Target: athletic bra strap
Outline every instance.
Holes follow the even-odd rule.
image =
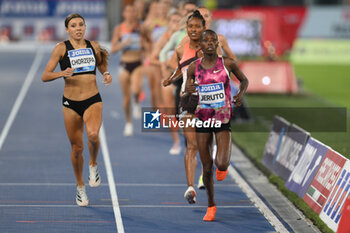
[[[74,50],[73,46],[72,45],[69,40],[68,40],[64,41],[64,42],[66,46],[66,50],[68,51],[69,50]]]
[[[85,40],[86,44],[87,44],[87,48],[91,48],[92,46],[90,41],[89,40]]]
[[[199,50],[197,50],[196,53],[195,57],[189,58],[191,59],[186,60],[179,65],[180,67],[180,68],[190,65],[191,63],[199,58],[198,55]]]
[[[198,59],[197,57],[192,57],[194,58],[191,58],[185,61],[179,65],[180,67],[181,68],[182,68],[189,65],[190,64],[194,61]]]

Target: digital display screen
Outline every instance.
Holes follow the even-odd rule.
[[[263,53],[263,49],[261,43],[261,30],[262,26],[260,20],[250,19],[220,19],[213,21],[212,26],[213,30],[222,35],[226,38],[230,48],[235,55],[240,56],[261,56]]]

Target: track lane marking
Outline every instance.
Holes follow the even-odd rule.
[[[28,73],[25,79],[20,91],[14,104],[12,108],[9,116],[2,130],[0,137],[0,152],[9,132],[12,125],[21,106],[24,99],[33,80],[40,66],[44,53],[40,50],[38,50]]]
[[[228,172],[229,174],[236,182],[241,189],[264,216],[276,230],[278,232],[289,232],[281,222],[265,204],[258,196],[254,191],[243,178],[231,164],[228,168]]]
[[[119,207],[124,208],[187,208],[200,209],[207,208],[207,205],[155,205],[119,205]],[[0,205],[0,208],[8,208],[12,207],[17,208],[23,208],[27,207],[34,208],[32,207],[41,208],[82,208],[78,206],[73,204],[71,205],[22,205],[16,204],[18,205]],[[231,208],[235,209],[240,208],[255,208],[257,207],[252,204],[248,205],[244,205],[230,206],[217,206],[218,209],[222,208],[223,209]],[[89,206],[85,208],[109,208],[113,205],[89,205]]]
[[[118,233],[124,233],[124,229],[120,211],[117,193],[116,188],[116,184],[115,184],[113,172],[111,164],[109,151],[108,149],[105,131],[104,129],[104,125],[102,123],[100,131],[100,143],[104,161],[106,172],[109,188],[112,201],[113,210],[114,214]]]
[[[137,187],[187,187],[187,185],[185,184],[158,184],[146,183],[142,184],[138,183],[116,183],[116,186]],[[0,186],[76,186],[76,184],[74,183],[0,183]],[[217,187],[227,187],[238,186],[237,184],[233,183],[231,184],[214,184],[216,188]],[[100,186],[108,186],[108,183],[101,183]]]

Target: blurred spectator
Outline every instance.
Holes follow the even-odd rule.
[[[266,50],[266,57],[268,61],[276,61],[277,59],[276,51],[274,46],[272,42],[270,41],[265,41],[264,44],[264,46]]]
[[[111,53],[121,52],[119,75],[120,86],[123,94],[123,106],[126,123],[123,131],[124,136],[131,136],[133,133],[133,123],[131,117],[131,105],[133,108],[133,118],[137,119],[141,119],[141,111],[139,103],[139,97],[142,90],[143,67],[142,64],[142,51],[140,31],[140,23],[137,17],[137,12],[134,5],[130,4],[125,6],[123,12],[123,22],[115,27],[111,43]]]
[[[121,1],[123,2],[123,7],[126,7],[124,6],[129,5],[133,3],[133,0],[125,0]]]
[[[146,0],[135,0],[134,3],[134,5],[136,9],[137,13],[137,17],[139,21],[143,22],[145,20],[146,14],[146,10],[147,4]]]
[[[162,101],[160,93],[160,86],[161,76],[160,72],[155,72],[154,67],[150,63],[150,57],[154,48],[155,43],[158,41],[167,30],[168,17],[168,13],[171,7],[168,1],[162,0],[159,1],[155,0],[151,2],[147,16],[145,21],[141,29],[142,41],[145,49],[144,52],[145,59],[144,60],[144,66],[148,79],[151,92],[151,100],[153,108],[157,108],[162,105]]]
[[[95,41],[99,40],[100,31],[100,27],[96,26],[92,27],[90,31],[89,38],[88,40]]]
[[[23,36],[21,38],[24,40],[33,40],[35,38],[34,27],[32,24],[28,24],[24,26],[23,29]]]
[[[169,40],[174,33],[179,30],[180,25],[180,21],[182,17],[181,12],[174,10],[170,10],[168,17],[168,25],[167,30],[154,45],[150,58],[152,73],[156,73],[160,75],[155,76],[158,81],[156,82],[158,83],[156,87],[160,88],[157,92],[160,97],[162,105],[166,107],[165,112],[166,114],[174,116],[176,114],[175,110],[174,87],[173,85],[167,87],[161,88],[160,84],[162,78],[168,77],[171,73],[166,74],[162,74],[161,66],[162,62],[159,60],[159,56],[160,52],[164,46]],[[175,155],[180,154],[181,150],[181,144],[179,136],[177,129],[172,129],[171,133],[173,140],[173,145],[169,152],[170,154]]]
[[[56,39],[55,36],[56,32],[55,34],[55,27],[53,26],[48,26],[44,28],[39,32],[38,36],[38,40],[42,42],[47,42],[52,41]]]
[[[5,26],[1,28],[0,33],[0,43],[6,43],[10,42],[11,38],[11,27],[9,26]]]
[[[218,5],[218,1],[216,0],[204,0],[204,4],[206,7],[207,8],[210,10],[214,10],[217,9]]]

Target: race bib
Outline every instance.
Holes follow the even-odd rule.
[[[222,82],[219,83],[202,85],[200,85],[198,89],[199,97],[199,102],[201,106],[201,108],[217,108],[221,107],[225,105],[225,95],[224,86]]]
[[[130,41],[123,49],[124,51],[129,50],[140,50],[141,48],[141,46],[140,35],[136,33],[131,33],[129,34],[123,35],[121,41],[123,42],[129,39],[130,39]]]
[[[72,68],[75,68],[74,73],[86,72],[90,71],[94,71],[96,62],[91,48],[82,48],[84,49],[80,49],[72,50],[68,51],[68,54]]]

